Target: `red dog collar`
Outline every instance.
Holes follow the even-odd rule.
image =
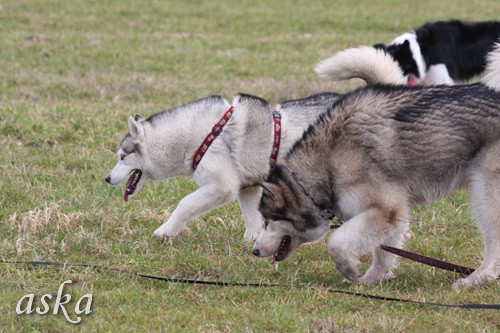
[[[277,158],[279,150],[281,137],[281,115],[278,111],[274,111],[272,112],[273,116],[274,134],[273,141],[273,145],[271,154],[270,159],[270,166],[272,167],[275,165]]]

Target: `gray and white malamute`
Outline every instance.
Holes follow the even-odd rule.
[[[392,270],[396,264],[395,256],[379,249],[381,244],[400,248],[409,228],[409,213],[412,206],[431,203],[438,198],[464,186],[469,186],[475,216],[485,240],[484,262],[473,274],[456,282],[455,286],[479,284],[484,281],[498,278],[500,272],[500,47],[491,54],[486,84],[422,87],[410,87],[379,84],[359,89],[343,96],[310,128],[285,157],[270,173],[266,181],[260,185],[264,188],[259,208],[266,222],[253,248],[253,253],[261,257],[273,256],[274,261],[281,261],[303,243],[319,240],[328,232],[331,221],[325,216],[334,215],[344,223],[332,233],[328,241],[328,250],[340,272],[348,279],[369,284],[392,276]],[[360,272],[358,254],[371,251],[373,258],[372,265],[363,276]],[[355,58],[343,57],[345,62]]]

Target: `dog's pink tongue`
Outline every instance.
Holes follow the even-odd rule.
[[[132,173],[129,178],[125,187],[124,191],[124,195],[123,197],[125,202],[128,202],[128,198],[129,196],[128,192],[129,188],[132,184],[135,178],[135,173]]]
[[[416,85],[416,83],[413,75],[410,74],[408,77],[407,84],[407,86],[411,87],[415,87]]]

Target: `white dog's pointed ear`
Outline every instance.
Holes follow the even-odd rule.
[[[134,120],[138,122],[143,122],[144,120],[144,119],[138,112],[136,115],[135,113]]]
[[[128,118],[128,122],[129,132],[132,138],[132,139],[137,140],[142,139],[144,136],[144,129],[143,125],[132,117],[131,116]]]
[[[284,208],[285,204],[285,200],[284,199],[282,190],[280,186],[276,184],[267,182],[260,182],[259,184],[263,189],[263,202],[269,206],[275,208],[279,209]]]

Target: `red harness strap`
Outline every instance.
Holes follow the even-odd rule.
[[[275,165],[279,151],[281,136],[281,114],[277,111],[273,111],[273,120],[274,130],[273,145],[271,154],[270,159],[270,166],[272,167]]]
[[[231,117],[233,113],[233,107],[231,106],[226,112],[221,119],[212,129],[211,133],[208,134],[196,152],[193,156],[192,166],[195,170],[206,152],[215,139],[222,131],[224,127],[227,123]],[[273,145],[271,154],[270,159],[270,166],[273,167],[276,162],[277,156],[278,155],[281,137],[281,114],[277,111],[273,111],[273,122],[274,128]]]
[[[231,117],[233,113],[233,107],[231,106],[225,113],[218,123],[213,126],[211,133],[208,134],[196,152],[193,156],[193,160],[192,165],[193,169],[196,169],[202,158],[211,144],[212,144],[215,139],[222,131],[224,127],[227,123]]]

